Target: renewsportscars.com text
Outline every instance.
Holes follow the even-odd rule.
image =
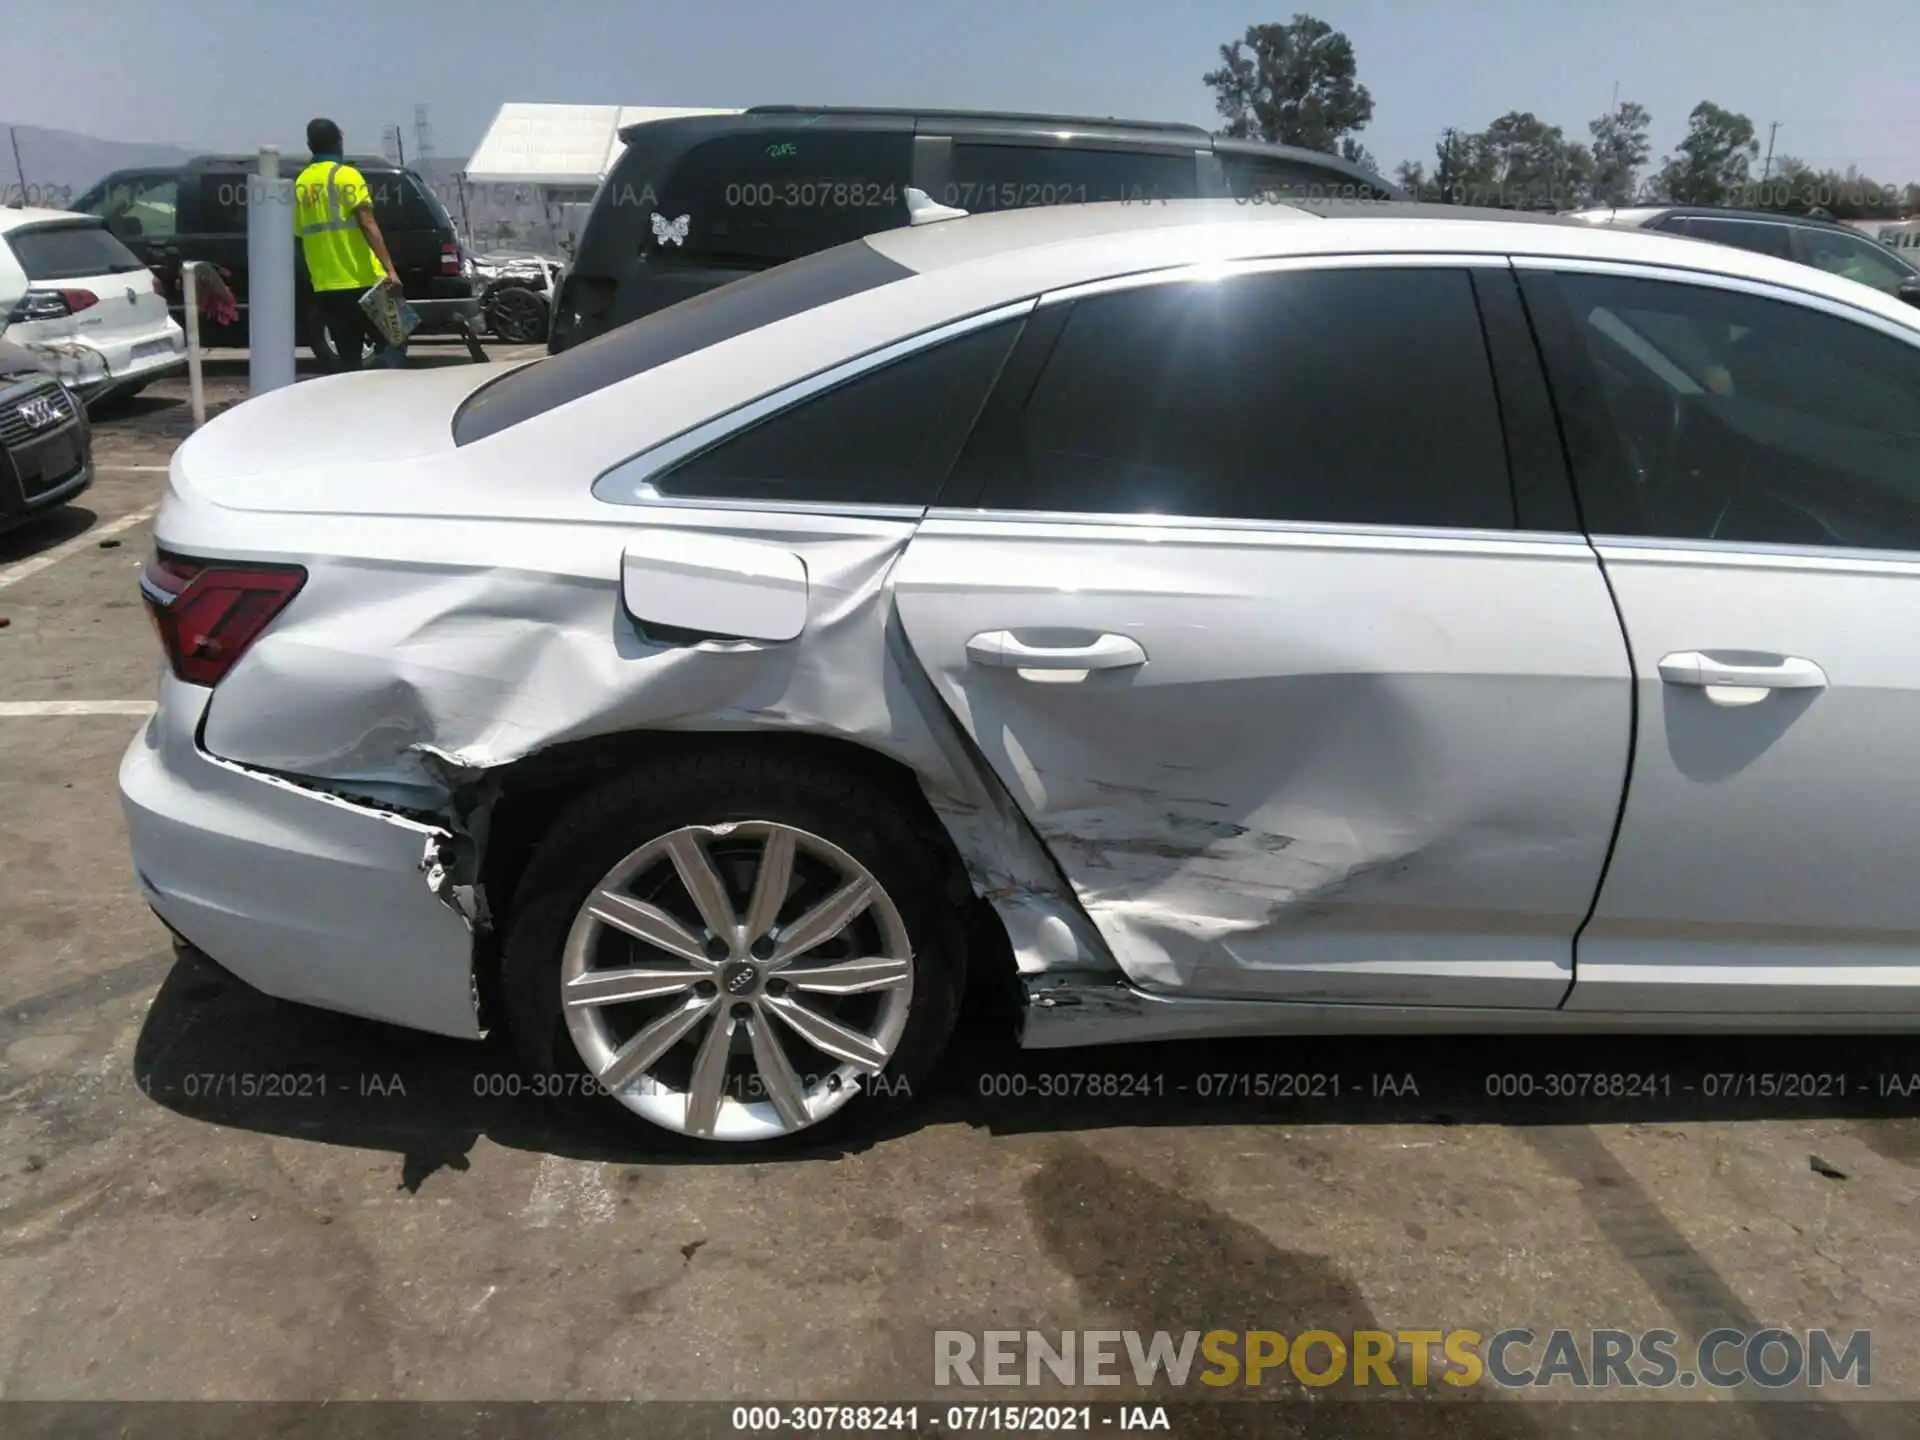
[[[934,1383],[938,1386],[1138,1385],[1237,1387],[1277,1385],[1380,1387],[1471,1386],[1484,1382],[1503,1388],[1634,1389],[1823,1386],[1871,1384],[1871,1332],[1714,1329],[1690,1344],[1672,1330],[1535,1330],[1516,1327],[1489,1332],[1470,1329],[1252,1331],[971,1331],[941,1330],[934,1333]]]

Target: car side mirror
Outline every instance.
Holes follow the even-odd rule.
[[[1912,305],[1920,306],[1920,275],[1914,275],[1900,282],[1896,292],[1898,298]]]
[[[144,235],[144,226],[138,218],[128,215],[121,215],[109,222],[108,228],[115,235],[122,238],[138,238]]]

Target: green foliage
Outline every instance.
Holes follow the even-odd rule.
[[[1784,155],[1754,174],[1761,150],[1751,118],[1703,100],[1690,112],[1686,136],[1649,176],[1651,114],[1640,103],[1623,102],[1586,125],[1590,141],[1571,140],[1531,112],[1511,111],[1475,132],[1449,130],[1436,148],[1434,167],[1405,160],[1394,169],[1395,181],[1416,200],[1520,209],[1554,210],[1640,203],[1695,204],[1801,213],[1818,209],[1839,220],[1896,219],[1920,213],[1920,182],[1897,186],[1876,181],[1856,171],[1817,170]],[[1380,166],[1355,136],[1373,118],[1373,97],[1358,80],[1354,49],[1346,36],[1315,16],[1297,13],[1289,23],[1250,26],[1241,39],[1220,47],[1222,66],[1202,77],[1214,93],[1224,136],[1296,145],[1334,153],[1378,173]]]
[[[1358,81],[1355,55],[1349,38],[1316,17],[1298,13],[1290,23],[1250,26],[1242,39],[1220,47],[1222,66],[1202,78],[1215,92],[1217,109],[1225,122],[1219,133],[1227,137],[1288,144],[1335,153],[1343,139],[1366,126],[1373,114],[1373,99]]]

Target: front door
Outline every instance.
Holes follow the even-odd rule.
[[[1638,688],[1637,748],[1620,833],[1593,919],[1579,941],[1572,1010],[1863,1014],[1920,1010],[1920,887],[1913,878],[1920,823],[1920,636],[1910,619],[1920,601],[1920,330],[1797,293],[1593,268],[1526,279],[1572,444],[1581,497],[1629,636]]]
[[[894,572],[898,611],[917,657],[1044,842],[1131,978],[1153,988],[1234,998],[1552,1008],[1567,992],[1574,934],[1592,902],[1622,795],[1630,731],[1626,651],[1594,555],[1578,534],[1520,533],[1496,393],[1469,270],[1460,263],[1371,266],[1348,260],[1122,289],[1040,308],[1011,358],[953,479]]]

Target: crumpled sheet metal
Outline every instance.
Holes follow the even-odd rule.
[[[806,559],[810,623],[798,643],[655,645],[642,637],[622,608],[618,531],[569,526],[571,539],[550,533],[541,549],[565,548],[568,562],[429,571],[385,557],[315,566],[299,602],[250,649],[215,693],[203,741],[215,755],[345,795],[434,815],[457,831],[456,792],[498,768],[559,743],[630,731],[786,728],[847,738],[909,765],[962,856],[974,887],[1002,916],[1024,973],[1057,967],[1112,972],[1117,967],[1050,859],[921,673],[892,614],[886,576],[912,534],[910,525],[886,522],[843,536],[737,531],[788,544]]]

